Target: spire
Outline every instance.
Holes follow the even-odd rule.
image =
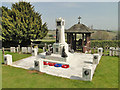
[[[80,24],[80,21],[81,17],[79,15],[78,20],[78,24]]]

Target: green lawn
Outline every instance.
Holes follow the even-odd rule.
[[[13,56],[12,57],[13,62],[21,59],[26,58],[32,55],[30,54],[22,54],[14,53],[7,51],[5,51],[5,54],[9,54]],[[3,55],[2,57],[2,63],[3,61]]]
[[[11,66],[2,65],[2,84],[3,88],[117,88],[118,86],[118,59],[117,57],[103,56],[95,72],[92,82],[86,81],[74,80],[58,77],[49,75],[42,73],[34,73],[36,72],[30,73],[30,71],[29,70],[25,70],[20,68],[11,67]]]

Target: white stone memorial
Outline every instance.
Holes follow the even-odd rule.
[[[83,80],[87,81],[91,81],[93,76],[92,69],[91,67],[83,67],[82,74]]]
[[[43,61],[41,60],[35,60],[34,63],[34,69],[38,71],[42,71],[43,65]]]
[[[32,51],[32,56],[37,56],[37,48],[33,48]]]
[[[56,76],[61,77],[72,79],[83,80],[87,81],[91,81],[95,70],[97,66],[102,55],[103,50],[102,48],[98,48],[98,53],[96,54],[89,54],[74,52],[72,49],[68,51],[68,45],[65,41],[65,34],[64,32],[65,20],[61,18],[57,18],[59,19],[56,19],[56,42],[53,44],[53,48],[50,44],[48,47],[48,50],[46,51],[47,46],[46,43],[44,48],[43,46],[43,53],[39,53],[39,55],[37,55],[38,49],[36,48],[32,48],[32,55],[34,56],[29,57],[26,59],[22,59],[21,62],[16,62],[14,66],[16,66],[16,63],[19,63],[17,64],[19,67],[23,67],[29,69],[29,68],[33,68],[38,71],[48,74]],[[70,53],[73,52],[75,53]],[[69,52],[70,51],[72,52]]]
[[[27,53],[27,47],[22,47],[22,53]]]
[[[14,52],[15,53],[16,52],[15,47],[10,47],[10,52]]]
[[[101,57],[103,53],[103,48],[98,48],[98,53]]]
[[[114,56],[115,52],[115,48],[114,47],[110,47],[109,56]]]
[[[115,47],[113,47],[112,56],[115,56]]]
[[[12,65],[12,55],[6,54],[8,55],[4,55],[4,63],[7,65]]]
[[[27,47],[28,51],[28,53],[32,53],[32,48],[31,47]]]
[[[56,19],[56,43],[53,44],[53,53],[56,54],[62,54],[63,46],[65,47],[65,52],[68,53],[68,45],[65,41],[65,37],[64,30],[65,20],[61,18],[57,18],[59,19]]]
[[[119,48],[117,46],[115,50],[117,51],[115,51],[115,55],[118,56],[118,52]]]

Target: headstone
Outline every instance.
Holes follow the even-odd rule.
[[[7,65],[12,65],[12,55],[6,54],[8,55],[4,55],[4,63]]]
[[[10,52],[14,52],[15,54],[15,47],[10,47]]]
[[[18,52],[20,52],[20,45],[18,45]]]
[[[116,56],[120,55],[119,54],[119,49],[120,48],[116,47]]]
[[[115,56],[115,47],[113,47],[112,56]]]
[[[28,47],[28,53],[32,53],[32,48],[30,47]]]
[[[115,52],[115,48],[114,47],[110,47],[109,55],[112,56],[114,56]]]
[[[103,48],[98,48],[98,53],[101,57],[103,53]]]
[[[99,59],[99,54],[93,54],[93,64],[99,64],[99,60],[98,57]]]
[[[27,53],[27,47],[22,47],[22,53]]]
[[[36,49],[38,53],[38,46],[33,47],[36,48]]]
[[[17,47],[17,54],[19,51],[19,47]]]
[[[112,56],[112,48],[114,47],[110,47],[109,56]]]
[[[87,81],[91,81],[92,79],[93,73],[92,72],[92,68],[90,67],[83,67],[82,72],[82,76],[83,80]]]
[[[38,49],[34,48],[32,50],[32,56],[37,56],[37,50]]]

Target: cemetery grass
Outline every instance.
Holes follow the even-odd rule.
[[[88,81],[73,80],[59,77],[53,76],[47,74],[35,72],[32,72],[32,71],[19,68],[12,67],[10,66],[2,65],[2,87],[5,88],[117,88],[118,86],[118,57],[102,56],[101,60],[99,64],[96,69],[95,74],[94,74],[92,82]]]
[[[32,56],[31,54],[22,54],[14,53],[7,51],[5,51],[5,54],[9,54],[12,55],[13,62],[18,60]],[[3,61],[3,54],[2,56],[2,63]],[[2,54],[2,51],[1,52]]]

